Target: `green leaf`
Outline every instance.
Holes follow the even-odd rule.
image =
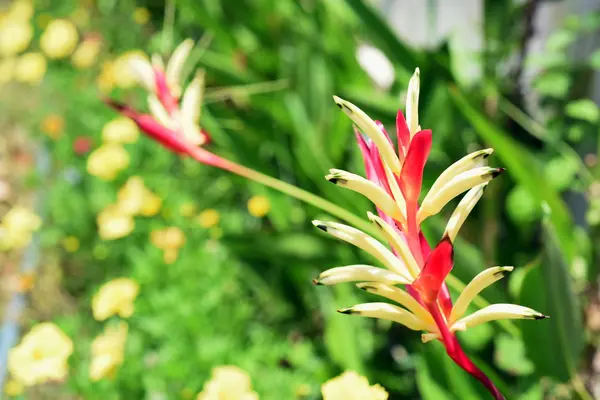
[[[577,38],[576,34],[570,31],[565,30],[561,30],[554,33],[549,37],[546,43],[546,49],[553,51],[558,51],[563,50],[569,45]]]
[[[559,191],[566,190],[571,184],[575,178],[579,169],[579,164],[571,158],[563,157],[557,157],[547,162],[544,172],[545,178],[553,188]]]
[[[432,378],[426,360],[422,358],[417,362],[416,375],[416,381],[422,400],[450,400],[454,398],[441,386],[440,386],[436,380]]]
[[[573,118],[587,121],[592,123],[596,123],[600,118],[600,111],[598,107],[592,100],[586,99],[580,99],[582,100],[571,101],[566,107],[565,111],[566,115]]]
[[[541,75],[535,79],[534,84],[535,89],[542,95],[558,98],[563,98],[568,92],[571,81],[570,77],[568,74],[561,72],[549,72]]]
[[[600,50],[595,50],[591,55],[589,59],[590,66],[595,69],[598,70],[600,70]]]
[[[540,312],[550,316],[550,319],[538,321],[522,321],[522,330],[528,358],[535,364],[535,375],[550,377],[562,382],[568,382],[576,372],[584,345],[583,329],[578,301],[571,287],[571,281],[568,271],[568,265],[558,245],[556,232],[546,219],[543,224],[543,235],[544,243],[542,259],[541,263],[530,268],[527,272],[522,284],[520,296],[520,304],[533,308]]]
[[[494,357],[496,365],[503,370],[511,374],[520,376],[524,375],[528,375],[532,373],[534,369],[534,364],[525,356],[525,346],[523,340],[520,338],[516,338],[505,334],[502,334],[495,339],[495,352]]]
[[[541,207],[539,203],[526,187],[517,185],[508,194],[506,202],[506,207],[508,215],[515,223],[524,224],[528,224],[537,220],[541,215]]]
[[[541,166],[535,162],[537,157],[521,145],[507,133],[493,124],[479,111],[473,107],[468,99],[456,88],[450,88],[449,92],[451,98],[465,118],[470,122],[477,133],[496,150],[498,156],[507,168],[507,172],[520,184],[528,189],[530,193],[538,203],[546,203],[551,211],[550,220],[556,232],[561,249],[569,261],[575,257],[575,249],[572,237],[572,221],[567,207],[557,192],[547,184],[541,171]]]

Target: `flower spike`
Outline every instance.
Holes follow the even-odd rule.
[[[397,303],[404,308],[386,303],[366,303],[337,311],[342,313],[389,320],[405,325],[410,329],[423,331],[422,341],[441,340],[449,357],[458,365],[482,383],[496,400],[505,399],[493,383],[465,354],[455,333],[486,322],[502,319],[545,319],[545,315],[529,308],[510,304],[493,304],[464,317],[473,300],[479,293],[511,271],[514,267],[492,267],[480,273],[463,289],[454,306],[445,281],[453,267],[454,241],[461,227],[483,194],[485,188],[491,180],[502,173],[505,169],[486,167],[486,159],[493,153],[492,149],[479,150],[458,160],[442,173],[419,205],[424,168],[431,148],[431,131],[421,129],[418,118],[420,72],[417,68],[410,81],[406,101],[406,117],[399,111],[396,120],[396,132],[398,149],[396,153],[384,128],[351,103],[336,97],[334,102],[355,122],[355,135],[365,164],[366,178],[341,170],[331,170],[326,179],[364,195],[376,205],[377,214],[368,212],[368,216],[392,248],[393,253],[371,237],[353,228],[339,224],[313,221],[317,227],[370,253],[392,271],[361,265],[334,268],[323,272],[314,283],[328,285],[345,282],[365,281],[357,284],[359,288]],[[437,214],[450,200],[467,191],[449,219],[442,239],[435,248],[431,249],[421,230],[421,224],[427,217]],[[395,286],[405,284],[406,290]]]

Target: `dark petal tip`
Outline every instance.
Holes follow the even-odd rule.
[[[325,232],[327,232],[327,227],[325,225],[321,224],[314,225],[317,227],[317,228]]]
[[[492,172],[492,177],[495,178],[505,172],[507,170],[504,168],[498,168]]]
[[[538,315],[534,315],[533,319],[534,318],[536,320],[544,319],[548,319],[551,317],[546,315],[540,314]]]
[[[350,315],[354,313],[352,309],[350,308],[345,308],[343,309],[338,309],[337,312],[339,313],[346,314]]]

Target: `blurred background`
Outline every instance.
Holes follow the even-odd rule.
[[[507,168],[507,173],[493,182],[461,231],[453,274],[464,283],[493,265],[515,265],[512,275],[481,293],[485,301],[526,304],[552,317],[542,323],[486,324],[458,335],[466,350],[509,399],[600,399],[600,302],[598,282],[600,227],[600,34],[600,5],[597,0],[540,1],[536,0],[223,0],[80,0],[0,1],[0,257],[2,324],[0,335],[0,377],[4,398],[59,399],[195,399],[213,378],[216,366],[236,365],[261,399],[321,399],[321,384],[350,369],[385,387],[392,399],[487,399],[479,383],[453,364],[439,343],[422,344],[419,334],[396,325],[340,315],[334,310],[369,299],[350,284],[327,288],[312,286],[311,279],[326,268],[368,261],[362,252],[316,233],[310,220],[327,217],[320,210],[231,174],[178,157],[149,140],[99,101],[106,94],[146,110],[144,89],[137,87],[127,67],[128,56],[142,53],[168,56],[184,38],[197,41],[185,70],[206,69],[206,89],[200,124],[211,136],[210,151],[317,194],[363,217],[372,205],[359,195],[335,187],[322,178],[330,167],[363,173],[349,118],[340,115],[331,98],[334,93],[352,101],[391,130],[415,66],[421,68],[420,125],[433,130],[433,148],[424,174],[426,187],[452,162],[479,147],[495,147],[491,165]],[[8,355],[26,332],[36,332],[22,351],[51,343],[54,353],[69,354],[68,367],[56,382],[36,384],[31,358]],[[440,237],[452,206],[426,223],[426,235],[433,243]],[[122,210],[135,203],[135,213]]]

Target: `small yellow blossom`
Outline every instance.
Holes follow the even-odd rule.
[[[99,56],[102,45],[101,40],[97,37],[90,37],[81,42],[75,51],[72,56],[71,61],[74,67],[78,69],[85,69],[89,68],[94,65]]]
[[[251,379],[245,371],[236,366],[221,366],[212,369],[211,379],[204,384],[203,391],[199,393],[196,400],[259,400],[258,394],[252,390]]]
[[[112,61],[105,61],[102,65],[100,73],[96,79],[96,83],[100,91],[105,94],[109,93],[113,89],[115,85],[115,81],[114,62]]]
[[[0,59],[0,85],[10,82],[14,77],[16,65],[16,59],[13,57],[8,58]]]
[[[323,400],[388,400],[388,394],[385,389],[378,384],[371,386],[366,378],[353,371],[346,371],[341,375],[330,380],[323,384],[321,389]]]
[[[52,139],[57,140],[61,137],[64,130],[64,126],[65,124],[64,119],[62,116],[55,114],[50,114],[45,117],[42,122],[40,128],[42,132]]]
[[[50,22],[41,36],[40,41],[40,47],[47,56],[52,59],[60,59],[65,58],[71,55],[77,45],[79,37],[76,26],[71,21],[63,19],[55,19]]]
[[[197,207],[193,202],[186,202],[182,204],[181,204],[179,208],[179,214],[184,217],[191,217],[196,213]]]
[[[28,48],[33,36],[33,29],[31,25],[28,21],[23,21],[12,19],[4,19],[0,25],[0,56],[8,57],[16,55],[24,51]]]
[[[114,180],[119,172],[127,168],[130,161],[129,154],[122,145],[114,144],[104,144],[89,155],[87,162],[87,170],[90,174],[107,181]]]
[[[128,318],[134,313],[134,302],[139,292],[139,285],[135,280],[128,278],[116,278],[102,285],[98,291],[94,296],[92,300],[92,309],[94,318],[99,321],[103,321],[112,316],[117,314],[123,318]]]
[[[105,124],[102,131],[102,138],[105,143],[128,144],[135,143],[139,137],[139,130],[136,124],[130,119],[125,117],[119,116]]]
[[[125,237],[131,233],[135,227],[135,223],[132,216],[128,214],[124,214],[118,207],[117,205],[109,205],[97,215],[98,234],[102,240],[114,240]]]
[[[14,78],[18,81],[26,83],[36,84],[42,81],[47,69],[47,64],[46,60],[42,54],[38,52],[32,52],[24,54],[17,59]]]
[[[59,381],[64,379],[68,373],[67,361],[73,350],[73,345],[71,339],[53,323],[46,322],[36,325],[23,338],[21,342],[10,351],[8,358],[8,368],[13,378],[24,385],[28,386],[51,381]]]
[[[10,20],[25,21],[29,21],[33,15],[34,11],[32,1],[28,0],[15,0],[11,5],[7,12],[6,16],[3,18]]]
[[[218,211],[214,209],[206,209],[199,214],[197,218],[197,222],[198,222],[200,226],[207,229],[213,227],[219,223],[220,219],[220,215]]]
[[[89,372],[91,381],[98,381],[103,378],[108,377],[114,377],[118,368],[124,362],[124,350],[127,337],[128,327],[126,322],[121,321],[118,325],[106,327],[103,333],[94,339],[92,343],[92,357]]]
[[[131,50],[122,54],[114,60],[113,68],[113,77],[114,83],[118,88],[126,89],[134,87],[137,83],[137,79],[131,69],[130,63],[132,58],[137,58],[141,57],[145,59],[147,58],[144,52],[140,50]]]
[[[80,242],[78,238],[74,236],[68,236],[63,239],[62,244],[64,249],[68,252],[72,253],[77,251],[80,247]]]
[[[0,225],[0,250],[19,249],[25,247],[31,240],[32,233],[41,227],[41,218],[27,208],[19,206],[14,206],[2,219]]]
[[[150,240],[152,244],[163,251],[163,258],[165,263],[170,264],[176,261],[181,247],[185,244],[186,240],[184,233],[177,227],[169,227],[161,230],[153,230],[150,236]]]
[[[143,25],[147,24],[150,19],[151,15],[148,9],[143,7],[138,7],[134,10],[133,15],[133,19],[136,24]]]
[[[4,393],[8,396],[10,397],[14,397],[18,396],[22,394],[24,390],[24,385],[19,382],[13,379],[10,379],[5,385],[4,389]]]
[[[144,216],[148,217],[157,215],[160,211],[162,206],[162,199],[157,195],[149,190],[147,190],[145,194],[143,207],[140,213],[143,217]]]
[[[263,196],[254,196],[249,200],[247,205],[249,213],[253,216],[260,218],[265,216],[269,212],[271,207],[269,199]]]

